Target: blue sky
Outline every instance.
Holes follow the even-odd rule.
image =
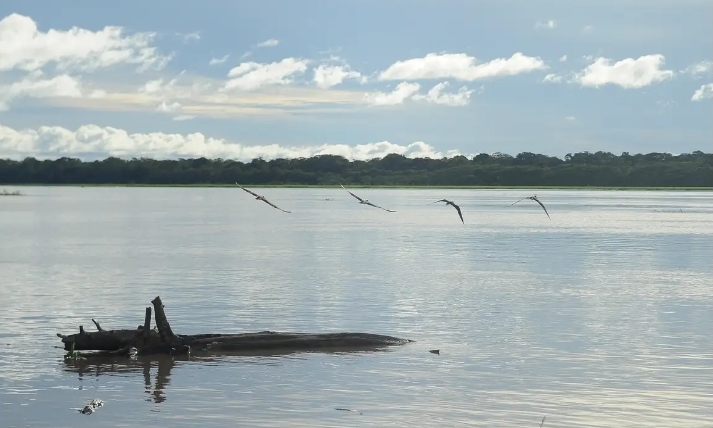
[[[183,1],[62,2],[6,0],[0,3],[0,158],[142,156],[161,158],[204,156],[241,159],[307,156],[332,152],[357,160],[392,153],[421,156],[530,151],[559,156],[578,151],[673,152],[710,151],[713,140],[713,4],[708,0],[683,0],[375,1]]]

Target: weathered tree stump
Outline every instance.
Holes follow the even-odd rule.
[[[100,351],[92,354],[82,354],[82,356],[107,356],[128,355],[131,348],[136,348],[139,355],[167,354],[177,355],[195,352],[221,352],[260,351],[285,352],[339,349],[352,349],[375,348],[406,344],[411,340],[376,334],[347,332],[343,333],[328,333],[320,334],[264,331],[255,333],[180,335],[174,334],[167,319],[161,299],[157,297],[151,301],[157,329],[151,329],[152,307],[146,307],[144,324],[134,329],[106,330],[101,327],[98,322],[92,319],[98,331],[89,333],[81,326],[78,334],[68,335],[57,334],[62,340],[65,350],[72,350],[72,344],[75,351]]]

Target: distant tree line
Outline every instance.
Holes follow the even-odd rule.
[[[624,152],[620,156],[602,151],[594,153],[586,152],[568,154],[561,158],[526,152],[513,156],[501,153],[480,154],[470,159],[464,156],[438,159],[422,158],[412,159],[396,154],[366,161],[350,161],[341,156],[323,155],[306,158],[265,160],[258,158],[246,163],[233,160],[199,158],[195,159],[157,160],[145,158],[123,159],[112,157],[103,160],[87,161],[66,157],[53,160],[39,160],[29,157],[21,161],[0,160],[0,184],[231,184],[236,181],[246,185],[255,184],[336,185],[340,183],[360,185],[469,186],[564,186],[705,187],[713,186],[713,154],[699,151],[674,156],[668,153],[631,154]]]

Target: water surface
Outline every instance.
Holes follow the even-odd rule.
[[[354,189],[355,193],[397,213],[389,213],[359,204],[342,189],[255,189],[291,214],[282,213],[234,188],[160,188],[26,187],[22,197],[0,197],[0,418],[2,427],[45,427],[186,426],[221,427],[478,426],[497,427],[536,426],[546,414],[545,427],[708,427],[713,425],[713,200],[711,192],[537,191],[552,216],[551,221],[534,201],[507,205],[531,192],[519,190],[432,190]],[[371,332],[413,339],[417,342],[382,352],[337,354],[321,353],[144,361],[81,365],[65,364],[55,333],[72,334],[95,318],[106,328],[131,328],[143,323],[144,308],[159,294],[175,333],[241,332],[266,330]],[[72,409],[98,396],[107,405],[87,417]],[[455,200],[463,209],[464,226],[452,207],[426,204],[444,197]]]

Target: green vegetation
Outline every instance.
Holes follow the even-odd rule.
[[[697,151],[676,156],[667,153],[631,154],[625,152],[620,156],[605,152],[567,154],[564,159],[526,152],[513,156],[501,153],[476,155],[472,160],[463,156],[439,159],[419,158],[411,159],[395,154],[367,161],[351,161],[339,156],[325,155],[308,158],[264,160],[259,158],[246,163],[230,160],[200,158],[196,159],[158,160],[143,158],[127,160],[112,157],[99,161],[84,162],[78,159],[64,157],[59,159],[42,161],[29,157],[21,161],[0,160],[0,183],[13,184],[93,185],[202,186],[234,185],[235,180],[243,185],[264,186],[337,186],[341,183],[352,186],[397,187],[553,188],[627,188],[648,189],[661,188],[700,189],[713,187],[713,154]]]

